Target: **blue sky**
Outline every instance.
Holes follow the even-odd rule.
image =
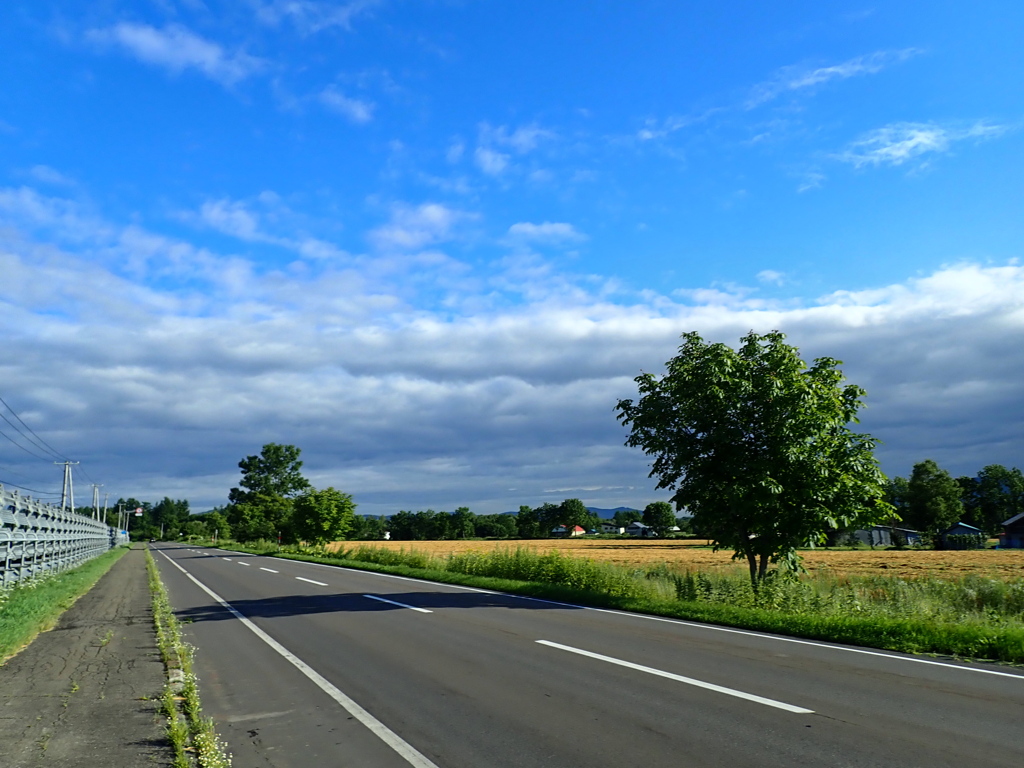
[[[364,512],[467,505],[486,513],[577,495],[594,505],[643,504],[655,497],[643,457],[625,448],[611,409],[641,369],[658,370],[687,330],[732,342],[749,329],[782,329],[808,356],[834,355],[869,393],[863,427],[882,439],[882,466],[893,475],[930,456],[959,474],[993,462],[1020,466],[1024,272],[1022,268],[1023,6],[1008,2],[747,4],[472,0],[35,2],[0,7],[0,331],[6,343],[0,394],[41,434],[116,495],[188,497],[200,508],[223,502],[240,458],[272,440],[302,446],[312,480],[352,491]],[[60,485],[52,466],[2,441],[0,480],[50,492]]]

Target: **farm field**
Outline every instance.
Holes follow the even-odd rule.
[[[328,547],[334,549],[366,545],[394,550],[415,551],[438,556],[464,552],[523,547],[542,553],[556,550],[568,556],[579,557],[630,567],[653,567],[663,563],[674,569],[717,570],[742,568],[745,572],[745,565],[732,560],[730,551],[713,552],[703,540],[668,540],[578,539],[572,540],[544,539],[540,540],[480,541],[420,541],[336,542]],[[971,575],[1005,579],[1024,579],[1024,550],[933,551],[929,550],[817,550],[803,551],[805,565],[810,572],[835,575],[887,575],[907,578],[922,577],[954,578]]]

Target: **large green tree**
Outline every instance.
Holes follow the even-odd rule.
[[[228,519],[235,536],[242,541],[264,538],[275,538],[279,535],[288,540],[294,538],[291,522],[293,502],[295,497],[312,487],[301,473],[302,462],[299,458],[302,450],[293,445],[269,443],[264,445],[259,455],[249,455],[238,463],[243,475],[238,486],[231,489],[229,495]]]
[[[891,507],[884,499],[885,479],[872,452],[877,440],[851,430],[866,391],[856,385],[844,385],[839,361],[825,356],[808,367],[781,332],[774,331],[762,336],[750,331],[736,351],[725,344],[705,342],[697,333],[689,333],[663,376],[646,373],[636,378],[640,399],[618,401],[618,419],[632,430],[625,443],[654,457],[651,475],[659,477],[657,487],[674,490],[673,503],[692,512],[694,525],[718,547],[734,549],[734,558],[746,560],[755,587],[765,576],[770,563],[785,562],[792,570],[801,566],[796,547],[824,541],[828,530],[880,521],[891,515]]]
[[[556,523],[549,528],[548,533],[557,525],[564,525],[567,529],[567,537],[575,526],[579,526],[588,531],[595,526],[595,519],[593,514],[589,511],[581,500],[576,498],[565,499],[557,509]]]
[[[645,508],[642,517],[642,522],[652,528],[659,536],[663,536],[667,533],[669,529],[676,525],[676,519],[675,512],[671,503],[663,501],[649,503]]]
[[[941,533],[960,520],[964,513],[960,486],[948,471],[940,468],[934,460],[928,459],[914,465],[906,490],[906,510],[904,518],[911,526],[928,535],[936,542]]]
[[[961,499],[965,508],[965,518],[967,522],[980,528],[990,535],[994,535],[1002,531],[1002,522],[1024,511],[1024,475],[1019,468],[1009,469],[1002,465],[987,465],[974,477],[966,477],[956,478],[961,490]]]
[[[350,495],[337,490],[332,487],[320,490],[310,489],[295,499],[293,514],[293,526],[298,537],[314,544],[319,544],[340,539],[346,538],[354,527],[355,506]]]

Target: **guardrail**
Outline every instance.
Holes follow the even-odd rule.
[[[60,571],[74,567],[128,541],[127,536],[102,522],[20,495],[17,491],[9,492],[0,485],[0,589],[6,588],[19,581],[38,576],[50,571]]]

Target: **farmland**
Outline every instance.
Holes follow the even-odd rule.
[[[414,551],[437,556],[504,549],[527,548],[541,554],[555,550],[565,555],[634,568],[649,568],[664,564],[673,570],[727,571],[746,568],[731,559],[730,551],[715,552],[702,540],[696,540],[543,539],[505,541],[483,540],[409,541],[371,542],[372,546],[393,550]],[[815,549],[802,552],[807,569],[813,574],[843,576],[888,575],[905,578],[925,577],[956,578],[970,575],[1006,579],[1024,578],[1024,550],[977,550],[955,551],[862,549],[858,550]],[[330,546],[334,549],[353,547],[356,542],[340,541]]]

